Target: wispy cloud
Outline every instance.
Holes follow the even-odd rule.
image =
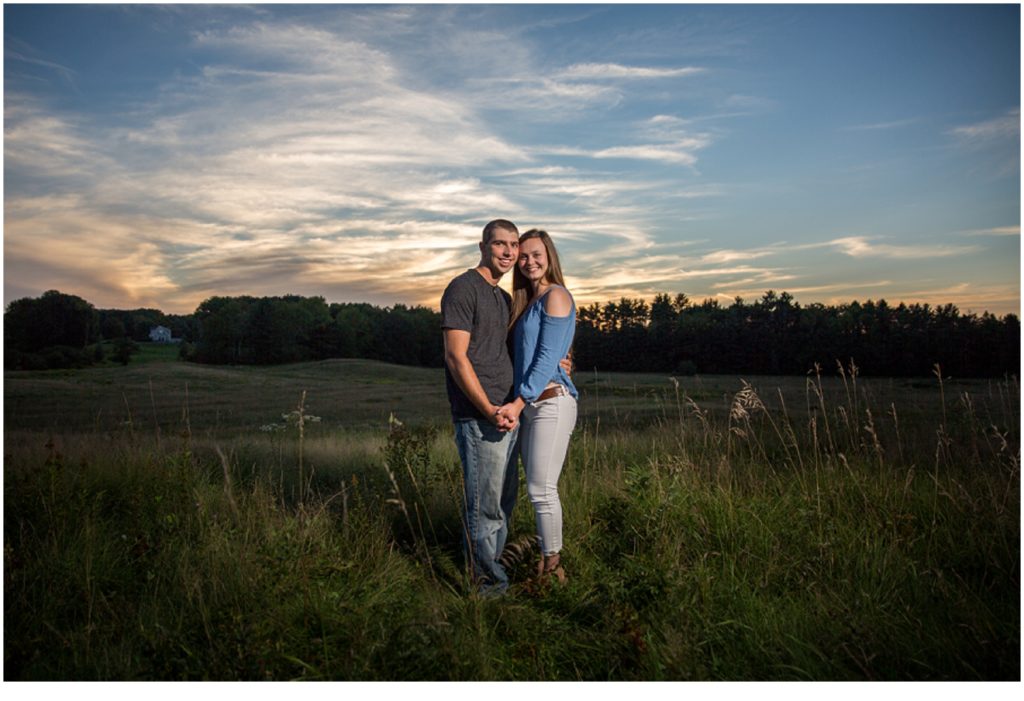
[[[935,243],[924,245],[906,245],[875,243],[872,238],[858,236],[830,240],[828,244],[848,256],[857,258],[872,257],[883,257],[893,259],[907,259],[940,258],[955,256],[977,251],[979,247],[973,246],[952,245]]]
[[[972,230],[964,233],[968,236],[990,236],[1001,237],[1020,236],[1020,224],[1013,226],[997,227],[986,229]]]
[[[806,294],[810,293],[817,294],[842,291],[846,295],[862,290],[870,290],[876,288],[885,288],[894,284],[889,280],[874,280],[872,281],[849,281],[841,283],[814,285],[809,285],[787,286],[785,290],[791,294]],[[842,301],[850,301],[848,298]],[[752,292],[748,290],[748,295]]]
[[[740,112],[735,112],[731,115],[743,115],[761,112],[778,107],[778,104],[776,100],[762,96],[742,94],[732,94],[724,99],[721,106],[727,109],[738,110],[743,110]]]
[[[539,189],[550,195],[572,197],[575,202],[592,202],[597,204],[606,202],[610,199],[652,187],[649,183],[636,181],[611,179],[606,177],[575,175],[563,175],[559,173],[548,173],[532,177],[523,177],[507,178],[517,182],[520,188],[534,190]]]
[[[901,294],[899,300],[908,304],[930,304],[934,306],[948,304],[954,302],[960,311],[980,313],[987,310],[999,315],[1020,313],[1020,291],[1019,286],[1000,284],[991,284],[963,282],[957,284],[911,289]]]
[[[636,257],[627,265],[608,263],[601,265],[587,273],[567,275],[567,283],[571,285],[575,297],[583,303],[601,302],[624,296],[636,296],[649,298],[683,281],[691,281],[704,278],[713,279],[723,275],[727,276],[760,272],[747,267],[712,270],[687,269],[680,267],[677,260],[671,260],[657,256],[649,257]]]
[[[842,283],[828,284],[801,284],[802,276],[784,274],[776,276],[766,274],[761,276],[712,285],[709,291],[703,296],[713,296],[730,302],[737,297],[749,302],[759,299],[768,290],[784,291],[796,297],[798,301],[809,296],[824,303],[836,305],[846,303],[858,298],[884,298],[887,291],[892,291],[892,282],[888,280],[866,281],[849,280]]]
[[[796,279],[797,275],[779,273],[774,271],[762,271],[752,276],[729,281],[717,282],[710,285],[711,290],[715,291],[715,294],[722,294],[725,290],[730,297],[740,296],[745,298],[759,296],[767,290],[784,288],[786,291],[790,291],[791,282]]]
[[[572,146],[555,145],[546,147],[534,147],[533,153],[562,156],[571,156],[596,159],[624,159],[647,160],[692,166],[698,162],[697,152],[711,145],[711,139],[705,135],[687,136],[671,142],[613,146],[597,149],[589,149]]]
[[[856,236],[849,236],[819,242],[797,243],[777,242],[769,245],[742,250],[718,250],[706,254],[704,258],[709,262],[723,262],[733,260],[749,260],[771,256],[782,256],[811,250],[832,249],[852,258],[869,258],[882,257],[894,259],[916,259],[943,258],[967,254],[981,250],[977,245],[954,245],[935,242],[919,245],[893,244],[879,242],[882,237]]]
[[[31,57],[8,47],[5,48],[4,55],[6,62],[20,62],[40,66],[51,70],[58,74],[62,79],[73,86],[76,75],[76,71],[57,62]]]
[[[913,125],[921,121],[916,118],[909,118],[900,120],[854,125],[840,128],[844,131],[878,131],[896,129]]]
[[[674,193],[674,196],[685,200],[725,196],[727,193],[726,189],[720,185],[709,184],[683,189]]]
[[[743,251],[735,250],[718,250],[704,255],[701,259],[702,262],[716,264],[752,260],[775,254],[777,251],[766,249],[759,250],[747,250]]]
[[[976,123],[953,128],[950,133],[961,141],[971,145],[984,145],[995,141],[1010,140],[1015,139],[1019,141],[1020,133],[1020,111],[1018,107],[1003,115]]]
[[[542,70],[527,59],[522,59],[515,73],[471,79],[470,84],[480,91],[477,100],[485,109],[515,111],[521,119],[536,121],[547,119],[565,119],[586,109],[612,108],[621,104],[627,99],[630,83],[634,81],[647,81],[686,77],[705,73],[706,69],[699,67],[660,68],[604,63],[577,64],[551,70]]]
[[[957,147],[964,153],[971,154],[973,163],[969,172],[985,176],[986,180],[1020,176],[1020,107],[1010,110],[1004,114],[982,121],[957,127],[948,132]]]
[[[590,156],[597,159],[610,158],[619,158],[662,161],[670,163],[680,163],[693,166],[697,161],[694,150],[703,146],[689,142],[682,142],[674,144],[649,144],[630,146],[619,146],[593,151]]]
[[[656,67],[629,66],[612,63],[583,63],[573,65],[555,74],[557,78],[572,80],[581,79],[657,79],[681,77],[694,75],[706,72],[706,68],[696,67],[662,68]]]
[[[60,178],[65,180],[111,168],[115,164],[98,143],[82,135],[80,127],[68,119],[52,113],[36,100],[23,95],[9,93],[5,96],[4,113],[4,159],[7,166],[28,171],[38,177]]]

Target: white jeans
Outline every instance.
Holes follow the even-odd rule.
[[[545,555],[551,555],[559,552],[562,546],[562,511],[557,485],[566,455],[569,441],[577,419],[577,401],[570,395],[566,394],[535,404],[527,404],[522,413],[520,450],[526,474],[528,495],[535,511],[537,529],[542,551]]]

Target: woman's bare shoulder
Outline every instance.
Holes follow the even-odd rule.
[[[545,296],[544,301],[544,310],[549,316],[562,317],[569,316],[572,311],[573,301],[571,294],[564,287],[558,286],[553,286]]]

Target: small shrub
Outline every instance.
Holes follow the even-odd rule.
[[[132,355],[140,350],[140,346],[128,337],[122,337],[114,341],[113,359],[123,365],[127,365]]]

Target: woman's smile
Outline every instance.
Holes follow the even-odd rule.
[[[520,271],[525,277],[533,282],[543,279],[547,272],[548,265],[546,249],[540,239],[528,239],[520,245],[518,264]]]

